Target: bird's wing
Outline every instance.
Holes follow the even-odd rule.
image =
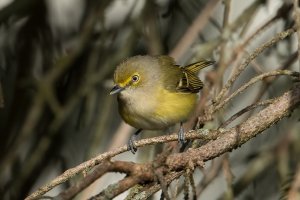
[[[191,93],[198,93],[203,87],[203,82],[198,78],[198,74],[200,70],[214,63],[214,61],[201,60],[197,62],[183,67],[176,65],[176,64],[173,58],[168,56],[159,56],[157,57],[160,63],[161,68],[159,69],[163,72],[160,73],[163,74],[163,79],[164,87],[169,90],[174,92]]]
[[[196,93],[200,91],[203,87],[203,82],[193,73],[189,71],[183,71],[182,76],[179,81],[176,89],[180,92],[191,93]]]
[[[198,93],[203,87],[203,82],[199,79],[197,75],[200,70],[214,63],[214,61],[201,60],[201,61],[188,65],[184,67],[180,67],[182,70],[182,74],[180,79],[176,88],[178,92],[193,93]]]

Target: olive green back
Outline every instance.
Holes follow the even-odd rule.
[[[198,93],[203,87],[203,82],[198,78],[198,74],[200,70],[214,63],[214,61],[201,60],[195,63],[182,67],[176,65],[172,57],[166,56],[158,56],[159,62],[161,66],[162,74],[164,74],[163,79],[164,79],[163,83],[165,83],[165,88],[172,91],[176,92],[191,93]]]

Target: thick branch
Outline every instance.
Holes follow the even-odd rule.
[[[108,152],[103,153],[92,159],[82,163],[76,167],[68,169],[62,174],[54,179],[49,183],[41,187],[36,191],[26,198],[26,200],[36,199],[50,190],[56,186],[68,180],[83,171],[91,168],[106,160],[124,152],[128,151],[127,144],[123,146],[115,149]],[[178,140],[178,134],[174,134],[172,135],[167,135],[151,138],[140,140],[135,142],[136,147],[140,147],[152,144],[165,143]],[[184,134],[186,139],[196,139],[209,140],[217,138],[216,131],[215,131],[197,130],[199,131],[192,131]]]
[[[194,131],[185,134],[187,139],[205,139],[207,140],[216,139],[197,149],[190,149],[186,152],[182,153],[174,154],[168,157],[167,161],[167,165],[173,169],[179,169],[185,167],[191,160],[193,164],[198,164],[214,158],[243,144],[275,123],[292,112],[293,108],[300,103],[300,86],[296,85],[293,89],[287,92],[279,98],[275,99],[273,103],[263,110],[238,126],[225,131]],[[74,168],[68,170],[61,175],[26,198],[27,199],[35,199],[53,188],[57,185],[62,183],[84,170],[94,166],[106,159],[126,151],[128,147],[124,146],[117,149],[107,152],[81,164]],[[141,140],[136,142],[137,147],[148,145],[150,144],[163,143],[177,140],[177,135],[166,135],[168,136],[163,136]],[[217,139],[215,138],[219,135],[222,135]]]
[[[71,199],[75,197],[78,193],[87,187],[91,184],[96,180],[108,172],[117,172],[126,173],[127,175],[139,173],[143,173],[143,178],[144,176],[145,181],[148,180],[151,175],[149,175],[149,171],[151,171],[150,166],[147,164],[137,164],[132,162],[120,161],[113,161],[115,162],[108,161],[104,161],[93,171],[85,176],[85,178],[81,181],[62,192],[57,196],[54,198],[59,199]],[[137,177],[137,175],[134,176]]]
[[[196,164],[200,164],[206,161],[214,158],[224,153],[232,150],[240,146],[249,140],[265,130],[272,125],[276,123],[283,118],[291,114],[294,108],[300,104],[300,84],[293,86],[293,88],[276,99],[275,99],[273,103],[258,113],[239,125],[223,132],[219,138],[204,145],[196,149],[190,149],[186,152],[174,154],[169,156],[167,160],[167,164],[170,168],[175,169],[182,169],[190,163]]]

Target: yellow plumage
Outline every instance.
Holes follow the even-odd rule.
[[[114,76],[115,87],[112,89],[111,94],[118,93],[119,112],[125,122],[138,129],[155,130],[160,130],[171,126],[177,123],[186,121],[194,110],[197,99],[197,94],[204,85],[197,75],[200,69],[215,63],[211,61],[202,60],[184,67],[178,66],[170,56],[136,56],[126,60],[119,65],[116,70]],[[132,151],[133,143],[131,139],[129,145]],[[181,139],[184,136],[180,135]]]
[[[157,88],[156,94],[151,95],[142,95],[138,97],[139,100],[133,103],[129,100],[123,100],[119,99],[119,111],[121,115],[125,122],[136,128],[140,129],[153,130],[161,130],[169,127],[177,123],[186,121],[193,111],[196,103],[197,97],[196,93],[177,93],[171,92],[162,88]]]

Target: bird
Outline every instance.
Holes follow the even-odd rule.
[[[114,85],[110,92],[110,95],[117,94],[118,106],[119,113],[124,121],[138,130],[128,139],[128,148],[133,154],[138,150],[134,142],[139,134],[142,130],[164,130],[180,122],[180,127],[178,133],[178,141],[183,144],[185,142],[183,126],[182,125],[191,115],[195,109],[198,96],[197,94],[203,87],[203,82],[197,77],[200,70],[215,63],[216,62],[202,59],[197,62],[184,66],[177,65],[172,57],[165,55],[154,56],[146,55],[138,55],[126,59],[117,66],[114,73]]]

